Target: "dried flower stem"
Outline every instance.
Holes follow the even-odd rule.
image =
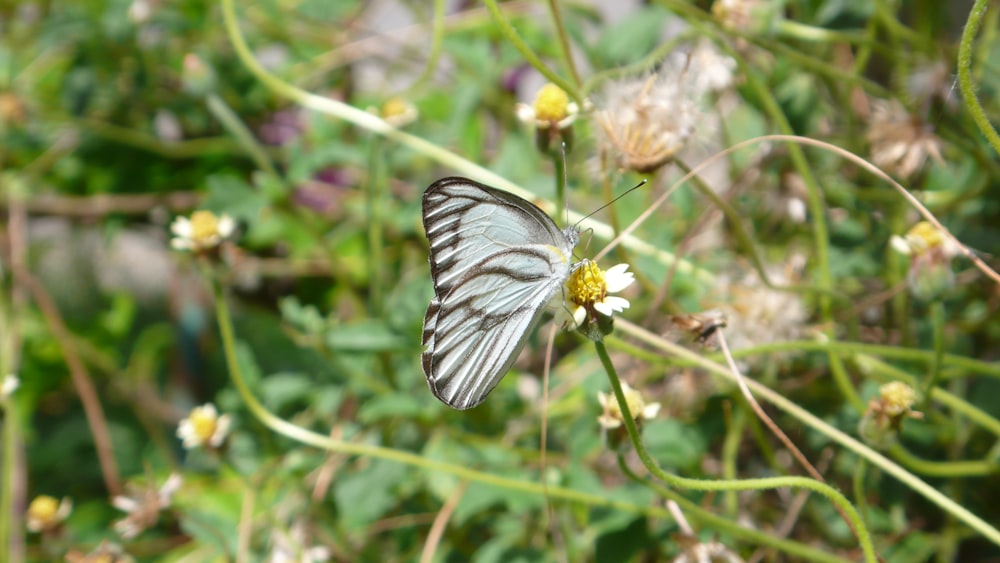
[[[840,430],[832,426],[783,396],[754,380],[746,383],[757,396],[834,441],[857,454],[902,482],[913,490],[980,533],[991,542],[1000,545],[1000,530],[988,523],[978,516],[881,454]],[[622,331],[670,356],[685,360],[706,370],[729,379],[733,378],[729,369],[648,331],[623,319],[617,319],[616,330]],[[941,396],[941,389],[936,389],[935,396]]]
[[[655,477],[671,487],[705,491],[758,490],[789,487],[807,489],[827,497],[845,517],[856,533],[866,561],[876,561],[877,557],[867,528],[857,512],[845,496],[834,488],[819,480],[793,476],[767,478],[724,480],[690,479],[667,473],[659,466],[646,449],[639,434],[638,429],[625,397],[622,385],[604,343],[600,341],[594,341],[595,350],[604,367],[616,397],[626,429],[640,459],[648,471]]]
[[[117,467],[112,443],[101,404],[87,369],[77,352],[70,334],[53,299],[41,284],[28,272],[20,267],[14,271],[16,280],[28,290],[43,316],[53,336],[59,344],[76,390],[80,398],[94,441],[105,484],[111,497],[122,494],[122,487]]]
[[[462,481],[454,489],[436,516],[428,533],[425,540],[420,559],[420,563],[432,563],[447,524],[468,487],[468,481]]]

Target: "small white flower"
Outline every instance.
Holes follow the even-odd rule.
[[[171,232],[175,235],[171,242],[172,247],[177,250],[188,250],[196,252],[202,252],[214,249],[225,239],[232,235],[236,227],[235,221],[229,216],[224,214],[218,217],[210,211],[201,210],[193,213],[190,219],[182,216],[177,217],[171,225]]]
[[[399,128],[414,122],[419,116],[418,108],[411,102],[403,98],[396,97],[388,99],[379,109],[373,106],[366,108],[368,112],[379,116],[385,121],[394,127]]]
[[[571,102],[565,91],[553,84],[547,82],[538,92],[533,104],[518,103],[515,107],[515,114],[520,121],[531,124],[540,129],[546,129],[552,127],[562,130],[572,125],[580,112],[578,104]]]
[[[19,380],[17,376],[13,374],[9,374],[4,377],[2,384],[0,384],[0,400],[6,400],[19,386]]]
[[[154,485],[140,486],[128,485],[131,494],[127,496],[123,495],[115,496],[112,500],[112,506],[126,513],[126,517],[114,523],[115,530],[125,539],[133,538],[146,529],[156,524],[159,516],[159,512],[169,506],[173,495],[183,482],[179,473],[172,473],[161,487],[157,489]]]
[[[232,417],[226,414],[220,416],[213,404],[208,403],[202,406],[193,408],[188,417],[182,420],[178,425],[177,436],[182,439],[184,448],[189,449],[206,446],[217,448],[221,446],[228,435]]]
[[[68,497],[64,497],[60,502],[53,497],[46,495],[41,495],[34,498],[27,509],[26,518],[26,528],[32,532],[43,532],[53,530],[61,525],[72,511],[72,502]]]
[[[945,236],[929,222],[922,221],[915,224],[904,236],[894,235],[890,238],[890,244],[894,250],[905,255],[921,255],[930,252],[934,252],[944,259],[950,259],[960,254],[960,248],[949,238]]]
[[[640,392],[623,382],[622,389],[629,410],[634,420],[638,422],[644,419],[654,419],[662,406],[658,402],[646,403]],[[597,420],[601,427],[609,430],[621,427],[624,422],[624,417],[614,393],[598,392],[598,401],[602,408],[602,414]]]
[[[605,271],[601,270],[595,262],[587,260],[577,266],[566,283],[569,302],[573,304],[572,315],[575,326],[581,326],[593,312],[609,317],[628,308],[630,304],[627,299],[609,294],[621,292],[634,282],[634,274],[627,271],[628,264],[619,264]]]

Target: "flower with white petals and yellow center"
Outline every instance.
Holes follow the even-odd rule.
[[[640,422],[645,419],[654,419],[661,407],[659,402],[647,403],[640,392],[623,382],[622,389],[629,411],[636,422]],[[624,423],[624,417],[619,404],[614,394],[598,392],[598,401],[602,408],[602,414],[598,418],[598,422],[602,428],[609,430],[621,427]]]
[[[556,85],[548,83],[539,90],[532,105],[520,103],[516,105],[515,110],[518,119],[523,122],[532,124],[541,129],[555,127],[561,130],[571,126],[579,114],[579,106],[575,103],[570,101],[567,93]]]
[[[394,97],[385,101],[380,108],[369,107],[368,111],[379,116],[386,122],[395,127],[400,128],[413,122],[419,117],[419,112],[416,106],[411,102],[403,98],[398,97]]]
[[[213,448],[217,448],[221,446],[228,434],[231,420],[229,415],[219,415],[213,404],[209,403],[193,409],[187,418],[183,419],[178,426],[177,436],[182,439],[184,448],[191,449],[206,446]]]
[[[174,235],[171,244],[174,249],[181,250],[189,250],[195,252],[204,252],[214,249],[225,239],[232,235],[235,230],[236,225],[234,220],[225,214],[218,216],[209,211],[200,210],[193,213],[190,218],[184,217],[177,217],[171,225],[171,231]]]
[[[62,524],[72,511],[72,501],[68,498],[64,498],[60,501],[48,495],[41,495],[34,498],[27,509],[26,518],[26,528],[32,532],[46,532],[54,530]]]
[[[566,283],[568,301],[573,305],[571,311],[576,328],[582,325],[589,319],[594,321],[597,313],[609,317],[630,307],[629,300],[608,294],[621,292],[634,282],[634,274],[627,272],[628,264],[619,264],[606,271],[602,270],[595,262],[585,260],[574,269]]]

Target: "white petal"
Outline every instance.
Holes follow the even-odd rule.
[[[190,238],[192,234],[192,226],[190,221],[187,217],[179,216],[171,223],[170,230],[176,236],[184,238]]]
[[[598,417],[598,421],[599,425],[606,429],[614,429],[620,427],[622,423],[619,419],[607,415],[603,415]]]
[[[907,255],[912,254],[912,249],[910,245],[904,238],[897,235],[893,235],[890,239],[890,244],[894,250],[902,254]]]
[[[576,326],[578,327],[582,325],[586,319],[586,314],[587,312],[585,308],[580,306],[574,310],[573,315],[573,319]]]
[[[535,113],[534,108],[530,105],[522,103],[518,103],[515,107],[515,113],[519,121],[526,123],[533,123],[535,120]]]
[[[234,232],[236,225],[235,221],[229,216],[224,214],[219,217],[217,228],[218,235],[222,238],[227,238]]]
[[[594,303],[594,307],[596,310],[598,305],[602,305],[614,312],[620,312],[629,308],[629,300],[621,297],[615,297],[614,295],[610,295],[605,297],[603,302],[599,303]],[[605,313],[600,311],[606,315],[611,316],[611,312]]]
[[[634,274],[626,271],[629,264],[618,264],[605,272],[605,281],[608,292],[615,293],[622,291],[634,282]]]
[[[602,302],[598,302],[593,304],[594,309],[600,313],[605,316],[613,316],[614,310],[607,302],[607,298]]]
[[[111,502],[112,506],[126,513],[130,513],[137,509],[139,505],[137,501],[129,497],[119,495],[114,497]]]
[[[644,407],[641,413],[641,417],[646,419],[650,419],[655,418],[659,411],[661,407],[660,403],[649,403]]]

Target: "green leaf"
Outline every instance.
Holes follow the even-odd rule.
[[[408,341],[390,329],[384,322],[375,320],[364,320],[332,328],[327,333],[325,338],[328,347],[333,350],[359,352],[393,351],[408,347]]]
[[[650,454],[664,465],[679,469],[696,468],[705,452],[707,447],[706,440],[696,427],[684,424],[676,420],[668,419],[658,419],[644,425],[642,435]]]
[[[356,472],[340,475],[334,486],[334,496],[341,516],[341,520],[348,529],[356,529],[368,525],[386,514],[397,502],[393,491],[399,482],[410,475],[411,469],[397,462],[377,459],[358,461],[363,467]]]

